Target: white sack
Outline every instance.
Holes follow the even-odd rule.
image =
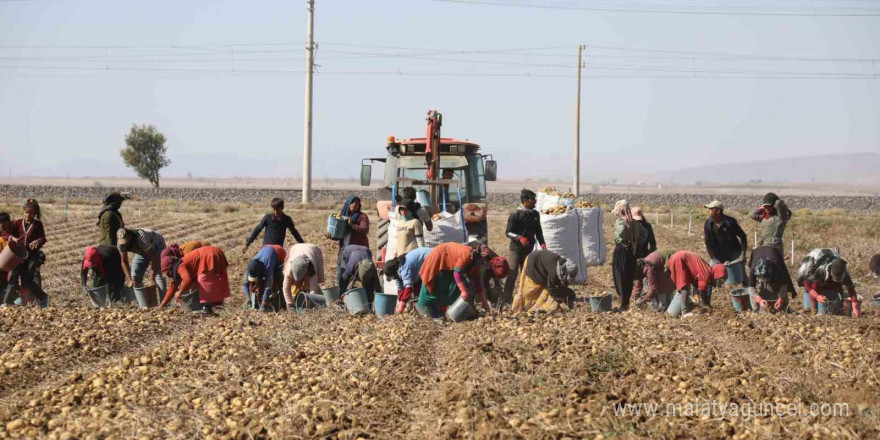
[[[585,264],[588,266],[597,266],[605,263],[607,256],[607,247],[604,237],[603,227],[604,215],[601,208],[579,208],[574,210],[578,214],[580,226],[580,236],[581,248]]]
[[[440,218],[433,220],[433,230],[428,232],[426,228],[423,232],[425,241],[425,246],[433,248],[442,243],[450,242],[463,243],[467,241],[462,223],[462,219],[459,213],[453,214],[443,212],[439,213]]]
[[[581,249],[581,242],[579,233],[580,225],[579,215],[575,211],[571,211],[563,214],[555,215],[540,214],[540,220],[546,245],[548,250],[568,259],[574,261],[578,268],[578,275],[574,278],[573,283],[578,284],[582,284],[586,282],[587,276],[587,266],[585,263]]]

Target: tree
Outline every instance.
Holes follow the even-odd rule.
[[[121,149],[120,153],[126,165],[136,171],[139,177],[147,179],[155,188],[159,188],[159,170],[164,167],[170,165],[171,161],[166,157],[167,149],[165,145],[166,139],[164,135],[157,131],[154,125],[140,125],[134,124],[125,138],[126,147]]]

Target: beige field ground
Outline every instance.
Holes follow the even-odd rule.
[[[643,310],[595,316],[585,304],[568,313],[548,316],[493,316],[462,324],[443,324],[412,315],[352,318],[337,310],[322,309],[304,314],[260,314],[244,311],[239,282],[249,256],[239,252],[246,236],[262,214],[262,208],[240,204],[214,205],[169,201],[127,202],[123,210],[128,226],[155,228],[171,243],[204,238],[227,251],[234,297],[217,318],[197,318],[178,308],[158,312],[125,307],[92,311],[79,288],[79,267],[84,247],[98,241],[93,206],[46,206],[47,261],[41,272],[53,305],[48,309],[18,308],[0,309],[0,438],[150,438],[154,439],[227,438],[645,438],[879,438],[880,422],[880,308],[872,306],[869,294],[880,291],[880,285],[866,273],[867,258],[880,250],[880,216],[798,211],[790,229],[796,231],[798,256],[818,245],[837,245],[851,263],[858,290],[866,299],[861,320],[806,315],[795,301],[795,313],[785,316],[735,315],[724,292],[714,295],[714,311],[679,320]],[[800,404],[802,412],[826,404],[845,404],[846,415],[715,417],[698,412],[663,416],[667,403],[775,405]],[[328,281],[336,261],[335,244],[322,237],[327,211],[289,210],[305,238],[324,247]],[[674,228],[655,224],[660,246],[703,251],[702,236],[687,234],[687,211],[680,210]],[[608,264],[590,269],[588,285],[576,288],[580,295],[612,288]],[[615,414],[615,403],[659,403],[658,416]],[[490,217],[490,241],[499,252],[506,253],[503,212]],[[18,213],[19,200],[0,200],[0,209]],[[606,217],[606,234],[613,221]]]

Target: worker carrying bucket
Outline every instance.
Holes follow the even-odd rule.
[[[752,252],[750,258],[749,276],[750,284],[754,289],[751,294],[756,311],[763,313],[771,313],[787,311],[789,304],[789,298],[795,296],[796,292],[789,273],[785,264],[783,255],[777,247],[768,245],[756,247]]]

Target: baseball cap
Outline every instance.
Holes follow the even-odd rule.
[[[712,209],[719,209],[723,210],[724,208],[724,204],[717,200],[715,200],[710,203],[706,205],[705,204],[705,208]]]
[[[124,228],[119,228],[117,231],[117,241],[118,245],[120,245],[125,246],[129,244],[128,230]]]

